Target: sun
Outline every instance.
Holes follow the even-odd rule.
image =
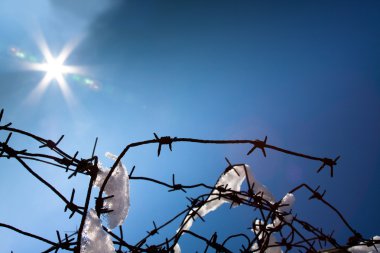
[[[34,100],[39,98],[44,92],[49,85],[57,83],[66,101],[70,104],[73,100],[73,96],[70,88],[65,78],[65,74],[77,74],[83,72],[81,68],[74,66],[70,66],[65,64],[65,62],[70,55],[77,44],[78,43],[74,41],[67,44],[62,50],[57,57],[54,57],[45,40],[41,35],[38,40],[38,45],[45,60],[41,63],[30,63],[27,65],[28,69],[44,72],[45,74],[44,76],[37,86],[32,92],[28,98]]]
[[[52,59],[46,63],[46,74],[57,80],[61,78],[59,77],[65,73],[65,67],[62,62],[58,61],[58,59],[54,59],[54,58]]]

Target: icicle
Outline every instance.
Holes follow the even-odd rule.
[[[96,214],[95,210],[91,209],[86,218],[82,235],[81,246],[80,253],[114,253],[115,251],[111,238],[103,229],[100,221]]]
[[[110,210],[114,210],[111,212],[106,214],[107,219],[109,228],[112,229],[118,226],[122,225],[128,213],[130,205],[129,184],[129,179],[127,171],[124,165],[120,161],[109,179],[105,187],[104,192],[107,196],[114,196],[109,198],[104,201],[104,207]],[[110,169],[100,166],[100,170],[97,177],[94,185],[100,188]],[[116,160],[118,158],[116,156],[108,152],[107,151],[106,157],[110,159]]]

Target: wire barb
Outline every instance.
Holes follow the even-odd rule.
[[[172,138],[169,136],[157,137],[159,136],[155,133],[153,133],[155,138],[155,140],[157,140],[159,144],[157,153],[159,157],[160,156],[161,150],[162,145],[168,145],[170,150],[171,152],[172,150],[172,143],[176,141],[177,139],[176,137]]]
[[[81,210],[81,208],[77,206],[74,202],[75,189],[73,189],[72,192],[70,199],[70,200],[66,205],[64,209],[64,213],[65,212],[68,210],[70,210],[72,212],[69,217],[70,220],[77,211],[78,213],[80,208]]]
[[[42,148],[47,147],[51,149],[51,150],[56,149],[58,144],[61,142],[64,137],[64,135],[63,135],[57,140],[59,141],[55,142],[51,140],[46,140],[45,144],[39,146],[39,148]]]
[[[259,140],[255,140],[251,142],[253,145],[253,147],[248,151],[247,155],[249,155],[257,148],[261,150],[264,156],[265,157],[266,157],[266,153],[265,149],[267,144],[267,137],[266,135],[264,141]]]
[[[205,252],[210,249],[220,252],[265,252],[271,248],[279,247],[285,252],[314,252],[323,251],[328,246],[338,249],[346,249],[351,246],[360,245],[365,245],[376,248],[379,242],[372,239],[364,239],[360,233],[356,232],[337,209],[324,199],[326,191],[320,192],[318,187],[314,189],[305,184],[296,187],[288,193],[294,194],[301,189],[307,189],[311,195],[308,199],[316,199],[335,213],[345,226],[353,234],[348,239],[347,243],[341,245],[334,237],[334,231],[326,232],[321,228],[301,219],[287,203],[270,201],[265,196],[263,190],[258,190],[255,180],[250,174],[249,167],[244,164],[233,164],[226,156],[227,167],[222,174],[234,170],[229,176],[247,180],[247,186],[236,188],[236,183],[226,179],[222,184],[208,185],[202,182],[190,185],[176,183],[176,175],[172,174],[171,181],[165,182],[152,177],[141,177],[135,176],[135,165],[128,176],[130,180],[141,180],[159,185],[171,192],[180,190],[186,193],[191,193],[192,189],[199,191],[206,188],[207,192],[196,196],[185,196],[189,202],[183,210],[170,219],[162,223],[153,222],[153,228],[148,229],[141,240],[133,245],[128,243],[119,225],[120,234],[116,234],[103,226],[103,230],[112,238],[117,253],[128,252],[173,252],[184,233],[206,244]],[[84,224],[90,207],[91,190],[99,172],[98,163],[98,158],[95,154],[98,138],[96,138],[90,159],[79,158],[78,151],[72,156],[58,148],[58,144],[63,140],[64,134],[55,142],[15,128],[11,128],[7,126],[0,126],[0,130],[4,130],[9,132],[5,141],[0,143],[0,158],[11,158],[17,161],[37,179],[52,190],[65,203],[64,212],[70,211],[69,220],[76,214],[82,215],[81,224],[78,230],[71,235],[63,234],[56,230],[57,241],[53,242],[47,239],[20,230],[9,225],[0,223],[0,227],[4,227],[46,243],[51,247],[43,252],[57,252],[62,249],[76,253],[80,252]],[[211,237],[192,232],[186,222],[192,222],[198,218],[204,222],[206,213],[217,208],[218,204],[228,202],[231,206],[246,206],[257,211],[251,227],[254,233],[244,231],[239,234],[228,235],[222,242],[218,241],[218,235],[216,231]],[[266,149],[270,149],[287,154],[315,161],[323,162],[318,172],[329,166],[331,176],[339,158],[332,159],[315,157],[287,150],[267,144],[267,137],[262,140],[205,140],[165,136],[160,137],[154,132],[154,139],[129,144],[117,158],[107,177],[109,178],[129,148],[151,144],[158,144],[157,156],[161,154],[162,145],[168,145],[171,152],[173,142],[181,142],[211,144],[248,144],[253,145],[247,154],[248,156],[256,149],[260,149],[266,158]],[[68,200],[56,188],[31,169],[29,164],[30,160],[56,167],[71,173],[68,178],[81,175],[90,176],[84,205],[78,204],[81,197],[75,196],[77,190],[73,189]],[[17,150],[11,146],[12,134],[19,134],[37,141],[36,148],[48,147],[51,151],[44,149],[38,153],[29,153],[25,150]],[[110,206],[107,200],[116,196],[103,196],[103,191],[107,184],[107,179],[95,200],[95,209],[98,215],[109,215],[116,207]],[[158,234],[162,234],[164,228],[172,224],[182,215],[186,215],[181,227],[175,234],[161,242],[155,239],[154,244],[150,241],[152,237]],[[236,239],[245,240],[240,249],[228,249],[229,241]],[[3,117],[4,110],[0,110],[0,123]],[[244,166],[244,171],[238,170],[236,166]],[[272,238],[278,238],[274,243]]]
[[[2,129],[6,129],[13,124],[10,122],[4,125],[5,126],[0,126],[0,131]],[[1,109],[0,114],[0,122],[1,122],[3,117],[4,111],[4,109]]]
[[[337,157],[333,160],[329,158],[323,158],[322,160],[323,164],[321,166],[318,170],[317,173],[318,173],[326,166],[328,166],[330,169],[330,176],[333,177],[334,173],[334,166],[338,165],[337,164],[338,159],[339,161],[340,156]]]

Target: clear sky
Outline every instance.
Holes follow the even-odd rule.
[[[14,126],[40,135],[51,140],[66,134],[61,146],[71,154],[78,150],[83,157],[90,157],[95,137],[99,137],[97,154],[108,165],[112,164],[103,157],[105,150],[118,154],[128,143],[152,138],[153,134],[210,139],[261,139],[267,135],[269,144],[322,157],[341,156],[334,178],[330,178],[327,170],[317,175],[320,164],[270,151],[265,159],[258,152],[246,157],[249,146],[205,146],[193,144],[175,144],[172,154],[164,149],[161,158],[156,158],[156,146],[142,147],[134,150],[125,157],[124,162],[129,169],[136,164],[136,175],[156,177],[169,183],[174,172],[179,183],[188,184],[202,181],[213,185],[226,166],[225,156],[235,163],[249,163],[257,177],[279,199],[290,189],[304,182],[327,190],[326,198],[333,203],[364,236],[369,237],[380,233],[379,199],[380,151],[380,1],[167,1],[76,0],[1,0],[0,5],[0,107],[5,109],[4,122],[12,121]],[[0,221],[55,240],[55,230],[75,231],[79,216],[68,221],[69,214],[63,213],[64,205],[15,162],[4,159],[0,163]],[[149,183],[131,182],[131,208],[124,229],[132,242],[152,228],[152,221],[163,222],[187,206],[185,196],[197,196],[193,192],[167,194],[167,190]],[[64,64],[83,67],[86,73],[76,76],[67,74],[65,78],[73,97],[66,101],[57,82],[53,80],[38,97],[33,92],[46,73],[26,69],[24,65],[31,61],[40,62],[44,59],[37,42],[42,35],[53,55],[57,56],[65,45],[77,42]],[[196,222],[193,228],[208,237],[215,231],[245,229],[250,226],[254,215],[252,210],[236,208],[229,212],[225,208],[206,217],[207,223]],[[327,229],[335,229],[338,238],[344,241],[348,234],[335,215],[300,194],[294,211]],[[46,249],[45,245],[0,228],[0,252],[37,252]],[[87,185],[86,177],[67,181],[67,173],[36,165],[39,172],[67,195],[76,187],[78,199],[84,199],[83,192]],[[22,148],[31,144],[23,138],[15,138],[11,140],[16,147]],[[166,231],[168,236],[174,233],[178,223]],[[184,241],[183,250],[190,249],[193,245]],[[0,133],[0,138],[5,138],[5,133]]]

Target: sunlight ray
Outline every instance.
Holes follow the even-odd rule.
[[[35,102],[40,99],[40,98],[45,91],[52,79],[52,77],[53,76],[46,74],[42,80],[39,83],[32,91],[29,95],[27,99],[27,102]]]
[[[74,74],[83,73],[83,69],[75,66],[71,66],[65,65],[65,62],[80,41],[80,39],[76,39],[65,45],[61,52],[59,53],[58,57],[54,57],[43,35],[40,32],[36,37],[37,43],[40,50],[44,58],[44,62],[40,63],[28,63],[25,65],[28,69],[36,71],[44,72],[45,75],[36,88],[32,91],[28,97],[28,101],[34,100],[38,100],[43,94],[47,88],[52,83],[57,83],[65,100],[69,104],[74,101],[74,97],[68,84],[65,79],[65,74]]]
[[[64,98],[69,105],[72,105],[73,101],[74,101],[73,98],[72,92],[70,88],[62,74],[58,76],[57,75],[56,80],[61,91],[64,97]]]
[[[78,37],[72,40],[68,43],[66,44],[57,58],[57,61],[61,63],[64,63],[71,54],[75,48],[79,45],[83,38],[83,36],[79,37]]]

